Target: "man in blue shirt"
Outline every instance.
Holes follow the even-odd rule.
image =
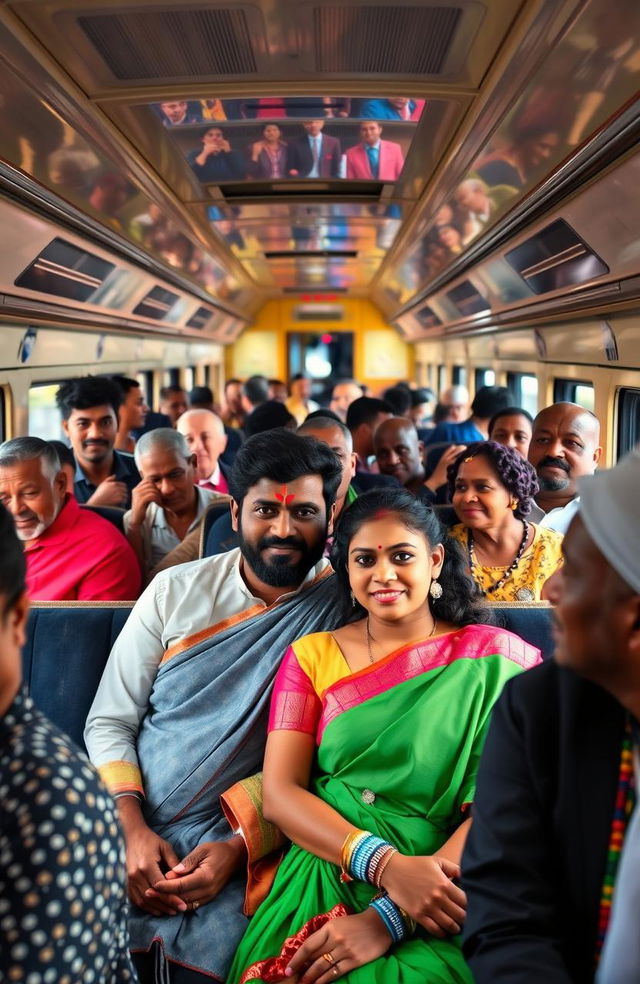
[[[110,379],[89,376],[70,380],[62,385],[57,392],[56,401],[63,418],[63,428],[73,449],[77,465],[74,484],[74,495],[81,504],[130,508],[132,490],[141,480],[132,455],[114,450],[114,446],[118,429],[118,414],[123,398],[121,388]]]
[[[471,405],[471,415],[467,420],[459,422],[446,421],[437,425],[429,435],[425,443],[427,454],[426,467],[428,475],[434,469],[447,445],[454,444],[460,445],[487,440],[488,436],[488,424],[492,417],[501,410],[511,405],[513,401],[510,392],[506,387],[494,386],[485,386],[478,390]],[[439,446],[429,451],[430,446],[435,444]]]
[[[359,116],[363,118],[381,120],[394,120],[415,121],[419,119],[424,107],[424,100],[413,100],[406,97],[394,97],[386,99],[371,99],[363,101],[360,108]]]

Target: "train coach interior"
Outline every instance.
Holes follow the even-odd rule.
[[[139,373],[152,401],[163,382],[223,384],[224,378],[260,372],[280,378],[301,369],[322,381],[340,364],[339,375],[354,376],[376,391],[402,377],[428,385],[509,383],[521,403],[533,410],[555,399],[575,399],[595,410],[604,422],[605,459],[610,463],[640,438],[640,239],[638,80],[640,76],[640,9],[634,0],[405,0],[401,3],[317,0],[161,3],[156,0],[9,0],[0,6],[0,211],[6,232],[0,247],[3,436],[30,432],[46,415],[52,382],[83,371]]]

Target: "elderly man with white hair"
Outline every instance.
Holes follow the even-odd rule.
[[[473,822],[462,860],[462,885],[468,901],[464,951],[476,984],[508,982],[562,984],[593,982],[603,946],[597,984],[632,984],[640,979],[640,935],[637,930],[640,901],[640,815],[634,805],[634,759],[638,779],[640,699],[640,449],[636,448],[612,469],[578,479],[579,508],[563,540],[564,565],[549,582],[548,598],[554,605],[555,659],[508,683],[494,710],[480,765],[473,807]]]
[[[142,435],[135,449],[135,461],[143,480],[132,491],[132,508],[124,514],[124,525],[128,540],[137,555],[146,579],[152,569],[190,533],[197,528],[207,507],[217,496],[217,492],[196,485],[196,461],[184,436],[172,428],[159,428]]]
[[[190,451],[196,457],[197,484],[202,488],[224,494],[228,492],[228,472],[220,458],[228,444],[222,419],[211,410],[203,409],[190,409],[180,416],[176,424],[177,430],[185,439]]]

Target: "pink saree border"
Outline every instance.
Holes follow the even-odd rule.
[[[431,670],[445,666],[463,659],[479,659],[500,654],[526,670],[541,662],[540,651],[516,635],[506,630],[484,625],[472,625],[435,638],[398,649],[377,663],[340,680],[328,688],[323,695],[323,709],[318,726],[317,737],[318,744],[328,724],[340,715],[370,699],[379,695],[406,681]]]

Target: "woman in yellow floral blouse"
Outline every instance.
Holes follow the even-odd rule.
[[[545,581],[562,565],[561,545],[563,537],[558,532],[537,526],[527,521],[533,497],[539,488],[534,468],[514,450],[491,441],[471,443],[448,468],[449,492],[453,506],[460,521],[450,532],[464,549],[471,574],[489,601],[540,601]]]

